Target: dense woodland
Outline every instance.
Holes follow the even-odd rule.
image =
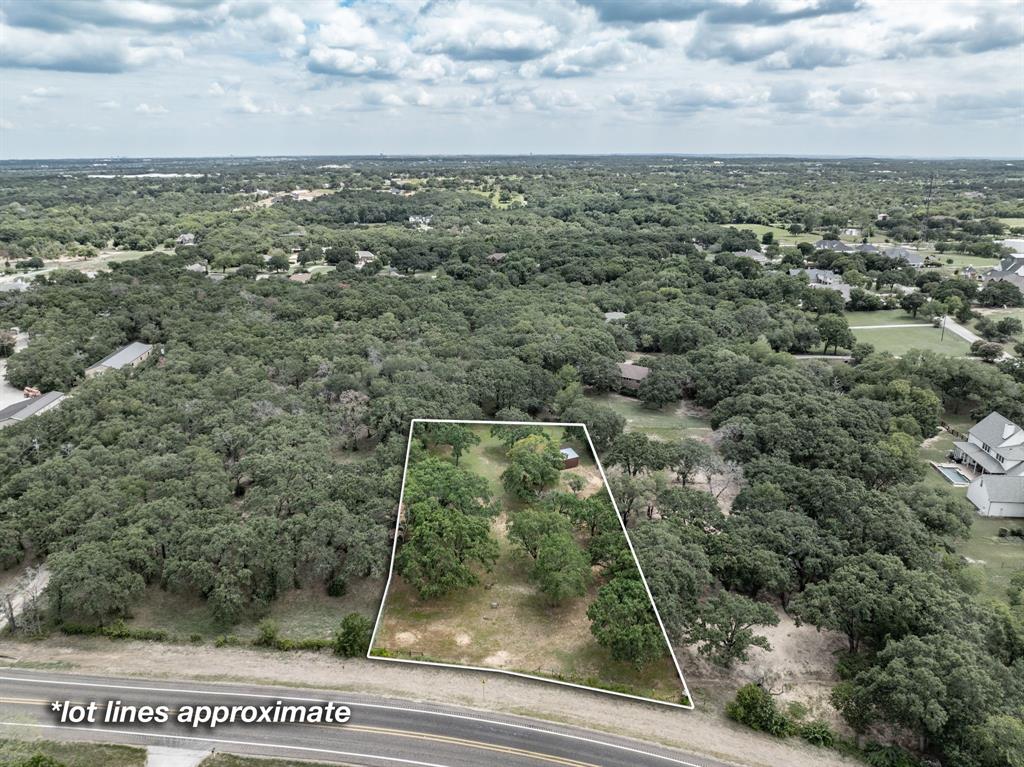
[[[89,255],[111,247],[160,251],[89,277],[66,268],[47,272],[26,293],[0,293],[0,326],[25,329],[32,341],[9,359],[10,382],[74,392],[55,410],[0,431],[0,568],[46,558],[53,573],[46,596],[52,625],[105,623],[129,614],[148,585],[203,596],[224,625],[261,611],[284,591],[319,583],[340,595],[353,580],[385,574],[411,417],[581,421],[588,424],[672,638],[725,666],[744,660],[777,604],[804,623],[840,632],[849,640],[832,701],[852,730],[892,740],[951,766],[999,767],[1024,750],[1024,609],[979,598],[950,542],[967,533],[974,511],[961,500],[923,485],[917,445],[936,432],[944,411],[1024,419],[1024,375],[1014,359],[994,364],[920,351],[897,358],[859,346],[850,365],[793,357],[847,339],[842,303],[781,271],[729,253],[759,246],[763,239],[743,225],[772,223],[815,239],[852,223],[902,242],[926,241],[948,251],[998,256],[992,235],[1010,233],[996,218],[1024,216],[1019,173],[1002,163],[665,158],[261,160],[39,165],[7,163],[0,173],[0,253],[13,270],[21,260]],[[626,352],[638,353],[654,371],[638,395],[653,406],[685,397],[712,413],[715,443],[661,443],[625,429],[624,418],[584,394],[615,389]],[[914,271],[885,260],[782,247],[786,264],[832,266],[871,286],[916,283]],[[141,369],[83,380],[84,367],[133,339],[155,344],[159,352]],[[703,466],[741,474],[742,488],[728,515],[693,477]],[[929,298],[969,312],[978,291],[960,279],[925,279]],[[291,252],[301,267],[325,265],[307,284],[255,276]],[[323,189],[332,191],[313,200],[256,205],[256,190]],[[206,174],[195,178],[89,178],[89,174],[143,173],[152,171]],[[355,250],[372,250],[381,261],[357,272]],[[184,269],[198,260],[223,279]],[[195,246],[173,245],[185,231],[195,233]],[[429,230],[409,222],[409,216],[431,216]],[[627,312],[626,321],[605,322],[611,310]]]

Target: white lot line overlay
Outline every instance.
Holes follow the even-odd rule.
[[[565,422],[516,421],[501,421],[431,418],[413,418],[410,423],[400,495],[393,540],[391,561],[385,590],[375,623],[366,657],[371,660],[480,672],[496,673],[625,698],[638,701],[687,710],[695,710],[694,702],[673,647],[632,543],[606,476],[605,471],[590,436],[586,424]],[[379,631],[393,578],[402,514],[411,447],[416,423],[454,423],[472,425],[491,425],[557,427],[577,427],[582,428],[623,533],[653,610],[674,667],[681,683],[688,703],[677,703],[624,693],[511,670],[373,655],[372,651]]]

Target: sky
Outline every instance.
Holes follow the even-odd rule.
[[[274,155],[646,153],[1024,157],[1024,0],[345,0],[0,0],[0,158]]]

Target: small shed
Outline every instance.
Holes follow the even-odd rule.
[[[573,448],[569,447],[564,447],[560,449],[563,460],[563,464],[562,469],[568,469],[577,467],[580,461],[579,456]]]

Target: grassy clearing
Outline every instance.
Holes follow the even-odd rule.
[[[850,327],[865,326],[872,326],[894,324],[905,324],[909,325],[920,324],[927,324],[927,320],[919,315],[916,319],[899,308],[892,310],[866,311],[853,311],[844,313]]]
[[[52,758],[68,767],[144,767],[146,760],[146,749],[129,746],[35,740],[0,739],[0,766],[16,764],[39,754]]]
[[[528,505],[505,494],[500,478],[506,466],[505,447],[491,436],[488,425],[472,427],[482,441],[462,455],[459,466],[485,478],[502,510],[491,522],[491,532],[499,546],[499,558],[490,572],[479,572],[479,584],[436,599],[422,600],[398,573],[389,588],[383,619],[373,649],[391,656],[518,672],[677,702],[682,689],[669,656],[642,668],[614,660],[593,638],[586,613],[602,582],[598,569],[586,594],[552,607],[538,591],[531,577],[533,560],[507,537],[508,518]],[[581,459],[579,467],[560,472],[561,489],[567,491],[566,476],[579,473],[588,481],[581,495],[607,492],[588,446],[565,440],[562,427],[544,427],[558,444],[574,446]]]
[[[685,402],[673,405],[669,405],[657,410],[645,408],[637,399],[613,393],[588,393],[587,398],[611,408],[627,420],[626,431],[641,431],[653,438],[669,441],[677,440],[685,437],[702,438],[708,436],[711,431],[710,421],[706,414],[699,411],[697,407]]]
[[[1024,568],[1024,540],[1018,537],[999,538],[998,534],[999,528],[1020,527],[1024,521],[1017,519],[1007,519],[975,517],[971,529],[970,536],[957,546],[957,551],[982,570],[984,577],[981,595],[993,598],[1008,601],[1007,590],[1010,578],[1014,572]]]
[[[1010,227],[1024,227],[1024,217],[1008,217],[1004,218],[999,218],[998,221],[999,221],[1009,228]]]
[[[376,615],[384,580],[366,579],[351,584],[348,593],[342,597],[330,597],[320,588],[297,589],[285,593],[272,603],[267,615],[256,618],[250,618],[232,626],[223,625],[214,618],[205,600],[193,595],[175,594],[152,586],[133,610],[133,616],[127,623],[134,628],[160,629],[169,632],[174,638],[186,640],[196,634],[206,641],[225,634],[233,635],[243,640],[251,640],[257,636],[259,622],[264,618],[273,619],[279,624],[282,636],[293,639],[330,638],[346,613],[355,611],[371,617]]]
[[[765,225],[751,224],[731,224],[728,225],[738,230],[752,230],[760,240],[767,231],[772,233],[775,241],[781,245],[796,245],[798,242],[805,241],[815,242],[819,237],[810,233],[803,233],[796,235],[791,234],[786,228]]]
[[[929,327],[909,327],[905,328],[872,328],[853,330],[854,335],[858,342],[870,343],[876,351],[888,352],[896,356],[901,356],[912,350],[925,350],[953,356],[967,356],[971,348],[968,343],[947,329],[944,335],[939,328]]]

